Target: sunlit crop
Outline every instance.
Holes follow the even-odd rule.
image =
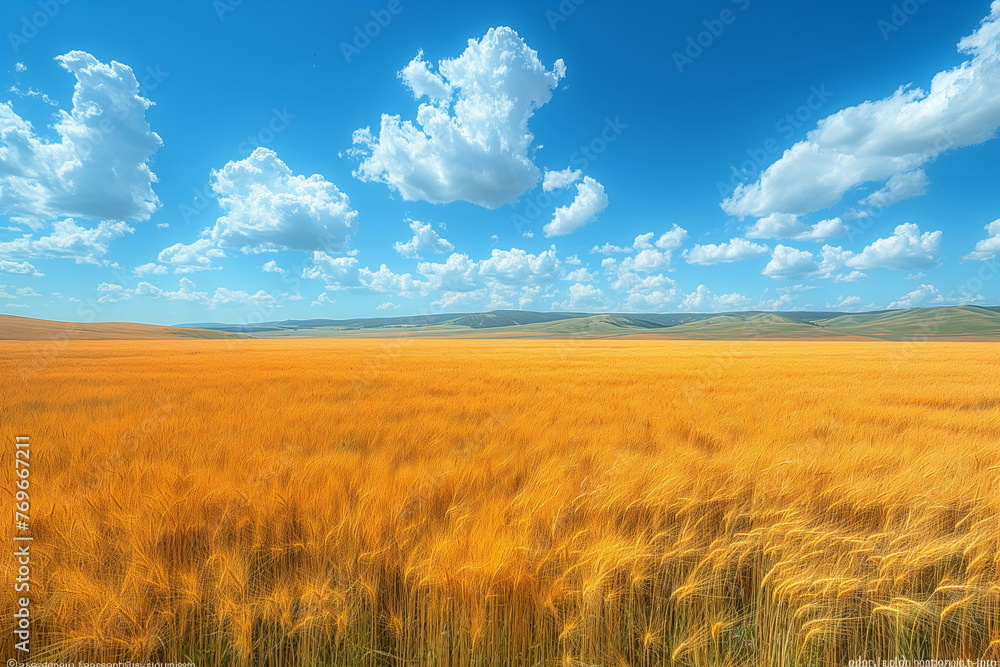
[[[13,489],[13,436],[31,434],[34,555],[32,660],[192,661],[199,665],[845,665],[859,658],[1000,659],[1000,356],[994,344],[966,343],[405,340],[239,341],[0,343],[5,489]],[[5,577],[2,601],[7,629],[17,596]],[[14,655],[10,633],[0,638],[4,658]]]

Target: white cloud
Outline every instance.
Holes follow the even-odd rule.
[[[174,301],[198,303],[209,308],[215,308],[219,306],[248,305],[258,305],[275,306],[278,302],[273,296],[261,290],[253,294],[240,290],[232,290],[221,286],[212,293],[198,291],[194,282],[185,277],[181,277],[177,291],[168,291],[147,282],[140,282],[134,289],[115,284],[101,283],[96,290],[104,295],[97,301],[107,303],[128,300],[134,297],[141,297]]]
[[[812,253],[787,246],[779,244],[773,250],[771,259],[764,269],[762,273],[773,278],[786,279],[800,279],[814,275],[821,268]]]
[[[411,91],[416,100],[426,96],[435,103],[448,101],[453,93],[453,87],[441,76],[431,71],[423,57],[423,51],[420,50],[415,58],[402,70],[397,75]]]
[[[861,308],[862,298],[858,296],[848,296],[846,297],[840,297],[838,301],[826,305],[827,308],[835,311],[855,311]]]
[[[619,246],[608,243],[603,244],[605,245],[592,247],[590,251],[591,254],[599,254],[608,255],[618,253],[628,253],[632,251],[632,248]]]
[[[219,268],[212,265],[212,259],[224,257],[224,252],[215,246],[212,240],[207,238],[202,238],[190,244],[177,243],[161,251],[157,258],[159,262],[174,267],[175,273],[185,273]]]
[[[27,68],[25,64],[21,62],[16,62],[14,66],[16,72],[24,72],[28,69]]]
[[[929,184],[929,180],[924,170],[918,169],[913,171],[895,174],[887,180],[884,186],[864,199],[862,203],[878,208],[885,208],[901,201],[926,194]]]
[[[567,273],[562,279],[566,281],[575,282],[593,282],[594,277],[587,268],[582,267]]]
[[[418,100],[428,98],[419,105],[415,122],[383,113],[377,137],[368,127],[354,132],[354,154],[362,160],[354,175],[361,180],[381,182],[400,193],[405,200],[444,203],[462,200],[492,209],[513,201],[537,183],[540,173],[528,155],[534,138],[527,126],[535,111],[547,103],[566,69],[559,59],[548,71],[535,53],[510,27],[491,28],[480,40],[469,40],[466,50],[457,58],[439,61],[436,73],[419,55],[398,74]]]
[[[637,281],[639,273],[648,274],[671,269],[673,252],[681,246],[688,233],[685,229],[674,224],[670,230],[662,234],[654,241],[655,233],[651,232],[636,236],[630,249],[620,249],[635,254],[625,258],[619,263],[614,259],[609,257],[602,261],[602,269],[610,274],[616,274],[615,284],[620,285]],[[604,248],[593,248],[591,252],[609,250],[607,243]],[[617,246],[612,246],[617,250]]]
[[[754,239],[765,239],[770,238],[779,239],[792,238],[806,231],[806,226],[800,222],[797,215],[778,213],[773,213],[760,219],[746,230],[746,237]]]
[[[375,272],[366,267],[361,267],[357,258],[352,256],[335,258],[322,251],[314,251],[312,266],[303,269],[303,277],[311,279],[320,279],[327,283],[328,289],[337,290],[357,289],[381,293],[391,293],[402,296],[412,296],[418,293],[425,293],[430,286],[427,282],[415,280],[409,273],[399,274],[394,273],[384,263]]]
[[[434,263],[426,262],[418,264],[418,272],[428,278],[433,288],[449,292],[468,292],[476,290],[478,286],[479,268],[477,263],[464,254],[451,254],[444,263]]]
[[[912,223],[906,223],[896,227],[892,236],[878,239],[857,254],[852,254],[845,259],[845,265],[857,269],[884,269],[911,270],[929,267],[935,264],[943,232],[937,231],[921,233],[918,226]]]
[[[558,171],[546,171],[543,178],[542,189],[546,192],[550,192],[554,190],[564,188],[569,186],[581,179],[583,172],[579,169],[574,169],[568,168]]]
[[[270,260],[264,264],[260,267],[261,271],[266,272],[276,273],[282,275],[286,273],[285,269],[278,266],[275,260]]]
[[[36,238],[27,235],[14,240],[0,243],[0,256],[48,257],[73,259],[78,263],[97,264],[107,252],[112,240],[135,231],[125,223],[118,221],[102,221],[94,228],[88,229],[80,226],[71,218],[54,222],[52,231],[49,235]]]
[[[600,309],[604,308],[605,304],[605,299],[604,294],[600,289],[588,284],[577,283],[570,286],[568,290],[568,298],[566,301],[552,304],[553,309],[566,310],[577,310]]]
[[[149,274],[156,275],[163,275],[168,273],[168,267],[154,263],[148,263],[135,267],[133,273],[137,276],[141,276]]]
[[[578,266],[582,265],[582,260],[576,255],[571,255],[564,260],[565,263],[574,266]]]
[[[733,238],[729,242],[718,244],[712,244],[696,245],[682,254],[688,263],[693,264],[710,265],[720,263],[741,261],[758,257],[768,252],[768,248],[763,245],[753,243],[743,238]]]
[[[409,258],[419,259],[421,251],[428,251],[437,254],[454,251],[454,246],[445,239],[439,236],[429,223],[425,223],[415,220],[409,220],[409,226],[414,235],[409,242],[395,242],[394,249],[403,256]]]
[[[859,271],[854,270],[846,274],[835,275],[831,275],[831,279],[835,282],[855,282],[867,279],[867,275]]]
[[[37,277],[41,277],[45,275],[38,271],[33,265],[28,262],[16,262],[8,260],[0,260],[0,273],[4,273],[20,275],[31,275]]]
[[[694,291],[686,295],[681,302],[680,306],[681,310],[692,311],[699,310],[704,312],[709,311],[731,310],[745,308],[750,302],[746,296],[736,293],[729,293],[716,296],[712,294],[711,290],[704,285],[699,285]]]
[[[16,114],[9,103],[0,103],[0,207],[6,214],[21,214],[35,219],[50,220],[65,216],[123,220],[147,220],[160,203],[152,188],[156,178],[150,169],[150,159],[162,143],[159,136],[151,131],[145,117],[146,110],[153,103],[139,95],[137,80],[129,67],[115,61],[105,65],[86,52],[72,51],[55,59],[76,78],[71,111],[60,111],[53,129],[59,141],[53,142],[37,134],[30,123]]]
[[[385,310],[398,309],[400,306],[397,304],[390,302],[385,302],[376,307],[375,310]]]
[[[897,300],[889,304],[888,309],[903,309],[919,307],[943,302],[944,298],[934,285],[922,284],[920,287],[901,297]]]
[[[594,220],[608,205],[608,199],[603,185],[587,175],[577,186],[577,193],[573,202],[569,205],[556,208],[551,222],[544,226],[543,231],[546,237],[550,237],[568,234]]]
[[[246,159],[228,162],[223,168],[212,173],[212,188],[219,198],[219,205],[226,212],[207,233],[220,246],[240,248],[251,251],[281,247],[306,251],[322,250],[326,252],[342,250],[355,230],[358,213],[351,208],[349,198],[332,183],[317,174],[307,177],[293,174],[290,168],[271,149],[257,148]]]
[[[548,282],[555,279],[559,264],[556,254],[556,250],[553,246],[547,250],[536,255],[528,253],[524,250],[513,248],[509,251],[493,250],[490,258],[483,260],[479,262],[479,272],[481,276],[492,279],[504,284],[513,285],[532,285]]]
[[[818,241],[830,238],[846,236],[848,230],[840,218],[825,219],[811,226],[801,223],[798,215],[779,213],[773,213],[768,216],[758,220],[746,230],[746,237],[756,239],[789,239]]]
[[[103,294],[96,300],[100,303],[115,303],[121,301],[129,300],[134,296],[134,291],[117,284],[102,282],[97,287],[97,291]]]
[[[848,232],[848,228],[839,217],[835,218],[823,220],[793,237],[797,240],[818,241],[846,236]]]
[[[680,296],[680,292],[673,280],[666,276],[660,275],[649,275],[641,277],[633,273],[623,273],[612,284],[613,289],[627,289],[626,307],[631,310],[659,310],[670,304],[674,303]]]
[[[669,252],[671,252],[679,248],[687,237],[688,233],[685,229],[673,223],[672,229],[664,233],[654,242],[652,240],[655,234],[651,232],[637,236],[633,243],[633,249],[640,250],[655,248]]]
[[[990,223],[984,228],[989,235],[986,239],[979,241],[972,252],[963,257],[963,261],[985,261],[995,258],[1000,252],[1000,218]]]
[[[804,140],[791,147],[753,183],[740,185],[721,205],[727,213],[742,217],[751,215],[763,217],[776,213],[800,215],[825,208],[839,201],[848,190],[867,182],[887,182],[895,176],[915,171],[948,150],[974,145],[993,139],[1000,124],[1000,97],[996,93],[1000,80],[1000,1],[993,1],[989,15],[975,32],[958,43],[958,51],[971,57],[956,68],[935,74],[928,91],[903,86],[889,97],[847,108],[820,121]],[[918,177],[910,175],[909,192],[919,192]],[[894,196],[890,188],[876,198],[891,201]]]
[[[469,292],[444,292],[439,299],[431,304],[433,307],[441,309],[452,309],[459,306],[463,306],[479,302],[488,297],[486,288]],[[505,304],[509,307],[510,304]]]

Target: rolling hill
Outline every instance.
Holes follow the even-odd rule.
[[[63,340],[82,340],[145,339],[154,340],[189,339],[245,339],[251,336],[219,330],[115,322],[83,323],[64,322],[38,319],[9,315],[0,315],[0,340],[42,341]]]
[[[424,337],[499,338],[555,338],[739,340],[743,339],[800,340],[830,339],[843,340],[955,340],[1000,340],[1000,309],[994,307],[950,306],[860,313],[824,312],[771,312],[603,314],[500,310],[483,313],[456,313],[384,318],[285,320],[245,326],[233,324],[207,323],[172,327],[127,323],[65,323],[0,314],[0,340],[92,339],[287,338],[353,337],[358,338]]]
[[[874,313],[865,313],[846,315],[826,320],[820,323],[820,327],[845,333],[853,333],[886,340],[913,339],[951,339],[1000,337],[1000,312],[976,306],[949,306]]]

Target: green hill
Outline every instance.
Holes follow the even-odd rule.
[[[873,313],[861,313],[833,318],[819,323],[820,327],[843,333],[853,333],[888,340],[898,340],[926,338],[1000,337],[1000,314],[990,309],[973,306],[948,306]]]

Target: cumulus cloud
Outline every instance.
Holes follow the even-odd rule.
[[[720,295],[713,295],[710,289],[704,285],[699,285],[694,291],[686,295],[681,301],[680,308],[686,311],[709,311],[732,310],[747,306],[751,302],[747,297],[738,293],[728,293]]]
[[[710,265],[720,263],[741,261],[758,257],[768,252],[768,247],[763,245],[753,243],[743,238],[733,238],[728,243],[696,245],[683,253],[686,261],[691,264]]]
[[[286,273],[285,269],[278,266],[276,260],[270,260],[264,264],[260,267],[261,271],[265,272],[276,273],[282,275]]]
[[[479,268],[478,263],[471,260],[466,254],[451,254],[444,263],[432,263],[426,262],[418,264],[418,272],[428,278],[432,287],[447,292],[470,292],[476,290],[478,286]]]
[[[567,187],[578,181],[582,176],[582,171],[578,169],[567,168],[559,171],[546,171],[543,178],[542,189],[547,192]]]
[[[409,226],[413,233],[413,237],[407,242],[396,242],[393,247],[401,255],[408,258],[420,259],[420,252],[432,252],[438,254],[454,251],[454,246],[444,238],[440,237],[430,224],[410,219]]]
[[[660,310],[677,301],[681,294],[675,281],[666,276],[658,274],[641,276],[633,273],[626,273],[618,276],[612,284],[613,289],[623,289],[627,291],[626,307],[631,310]]]
[[[610,243],[606,243],[601,246],[593,246],[590,251],[591,254],[601,254],[606,255],[632,252],[633,248],[618,246]]]
[[[625,258],[619,263],[616,259],[609,257],[602,261],[602,269],[609,274],[614,275],[617,284],[631,283],[639,279],[638,274],[648,274],[671,269],[674,251],[682,245],[688,234],[684,228],[674,224],[671,229],[658,237],[652,232],[637,235],[630,248],[620,250],[634,254]],[[607,249],[607,243],[604,248],[594,248],[591,252],[600,252]]]
[[[818,260],[812,253],[783,245],[776,246],[772,253],[772,258],[762,273],[775,278],[797,279],[811,277],[829,278],[837,282],[851,282],[868,277],[859,270],[879,269],[902,270],[913,270],[932,266],[936,263],[942,235],[941,231],[921,232],[916,224],[906,223],[896,227],[891,236],[878,239],[857,253],[838,247],[827,245],[823,246]],[[836,272],[845,268],[850,271],[845,274]]]
[[[556,208],[552,221],[544,226],[543,231],[546,237],[550,237],[568,234],[594,220],[608,205],[608,199],[603,185],[587,175],[581,183],[577,184],[577,193],[573,202],[569,205]]]
[[[570,271],[563,276],[563,280],[571,282],[593,282],[595,277],[586,267],[580,267],[580,268]]]
[[[140,221],[148,219],[160,203],[152,188],[157,179],[150,168],[151,157],[162,144],[160,137],[152,131],[144,115],[152,103],[139,94],[138,83],[131,68],[118,62],[102,63],[84,51],[72,51],[55,59],[76,78],[71,110],[59,112],[53,128],[57,141],[51,141],[37,133],[31,123],[16,114],[9,103],[0,103],[0,208],[9,215],[22,215],[38,220],[53,220],[65,216]]]
[[[273,150],[258,147],[244,160],[228,162],[223,168],[212,173],[212,188],[219,198],[219,204],[225,213],[208,233],[210,238],[220,246],[238,248],[252,251],[280,247],[305,251],[335,252],[342,250],[356,229],[358,213],[351,208],[349,197],[318,173],[308,177],[294,174]]]
[[[240,290],[232,290],[221,286],[212,293],[198,291],[194,282],[183,276],[176,291],[168,291],[147,282],[141,282],[134,288],[127,288],[118,284],[102,283],[96,288],[102,295],[97,301],[104,303],[110,303],[127,300],[138,297],[184,302],[198,303],[211,309],[220,306],[247,305],[261,305],[274,306],[278,302],[273,296],[261,290],[253,294]]]
[[[45,275],[40,272],[29,262],[16,262],[8,260],[0,260],[0,273],[5,273],[19,275],[31,275],[37,277],[41,277]]]
[[[850,190],[866,182],[885,183],[885,187],[874,195],[876,204],[919,193],[926,184],[918,170],[944,152],[993,140],[1000,125],[1000,96],[995,94],[1000,82],[1000,2],[995,0],[979,28],[958,43],[958,51],[970,58],[958,66],[934,75],[929,90],[904,86],[884,99],[852,106],[821,120],[805,139],[791,147],[754,182],[740,185],[721,205],[731,215],[764,217],[777,213],[800,215],[825,208],[839,201]]]
[[[848,233],[848,228],[839,217],[823,220],[805,230],[795,236],[795,240],[818,241],[846,236]]]
[[[916,289],[899,298],[899,299],[889,304],[888,309],[903,309],[920,307],[940,303],[944,301],[943,295],[933,285],[923,284]]]
[[[122,221],[103,221],[93,228],[85,228],[79,225],[71,218],[55,221],[50,234],[36,238],[26,235],[14,240],[0,243],[0,256],[39,257],[67,258],[74,259],[76,263],[98,264],[108,251],[111,241],[135,230]]]
[[[141,276],[149,274],[154,275],[163,275],[168,273],[168,267],[155,263],[148,263],[138,266],[133,269],[133,273],[137,276]]]
[[[604,293],[600,289],[588,284],[577,283],[570,286],[568,290],[568,300],[561,302],[552,304],[552,308],[560,310],[574,310],[603,309],[605,305],[605,298]]]
[[[528,253],[524,250],[513,248],[508,251],[494,249],[490,258],[479,261],[479,272],[481,276],[492,279],[502,284],[515,285],[532,285],[549,282],[555,279],[559,266],[555,245],[547,250],[536,255]]]
[[[827,308],[836,311],[855,311],[861,308],[862,300],[860,296],[848,296],[846,297],[842,297],[836,302],[827,304]]]
[[[781,213],[773,213],[768,216],[758,220],[746,230],[746,237],[756,239],[788,239],[817,241],[846,235],[848,230],[840,218],[834,218],[821,221],[811,226],[807,225],[800,221],[798,215]]]
[[[177,243],[161,251],[156,259],[163,264],[173,266],[175,273],[185,273],[219,268],[212,265],[212,260],[224,257],[224,252],[215,246],[212,240],[207,238],[202,238],[190,244]]]
[[[989,236],[985,239],[979,241],[972,252],[963,257],[963,261],[986,261],[995,258],[1000,252],[1000,218],[986,225],[985,229]]]
[[[396,274],[383,264],[376,270],[361,266],[357,258],[352,256],[340,257],[332,257],[323,251],[314,251],[312,259],[312,265],[304,269],[302,274],[304,278],[324,280],[330,290],[347,290],[354,289],[380,293],[390,293],[402,296],[412,296],[426,292],[430,285],[426,282],[417,280],[409,273]]]
[[[882,188],[874,192],[861,202],[877,208],[885,208],[901,201],[926,194],[929,184],[929,180],[924,170],[918,169],[913,171],[893,175]]]
[[[457,58],[441,60],[435,68],[424,60],[421,52],[398,74],[417,100],[427,100],[419,103],[415,122],[384,113],[377,134],[367,127],[354,132],[352,153],[361,160],[354,176],[364,181],[380,182],[399,192],[405,200],[444,203],[463,200],[491,209],[513,201],[537,183],[541,174],[529,155],[534,138],[527,125],[536,110],[546,104],[565,73],[565,64],[558,59],[550,71],[542,64],[537,55],[513,29],[502,27],[492,28],[480,40],[469,40],[466,50]]]
[[[930,267],[936,263],[941,241],[942,231],[937,231],[921,233],[917,224],[906,223],[896,227],[891,237],[878,239],[858,253],[845,256],[844,261],[847,266],[857,269],[883,269],[912,270]]]
[[[780,279],[799,279],[813,275],[820,269],[819,265],[812,253],[787,246],[779,244],[773,250],[771,259],[762,272],[764,275]]]

